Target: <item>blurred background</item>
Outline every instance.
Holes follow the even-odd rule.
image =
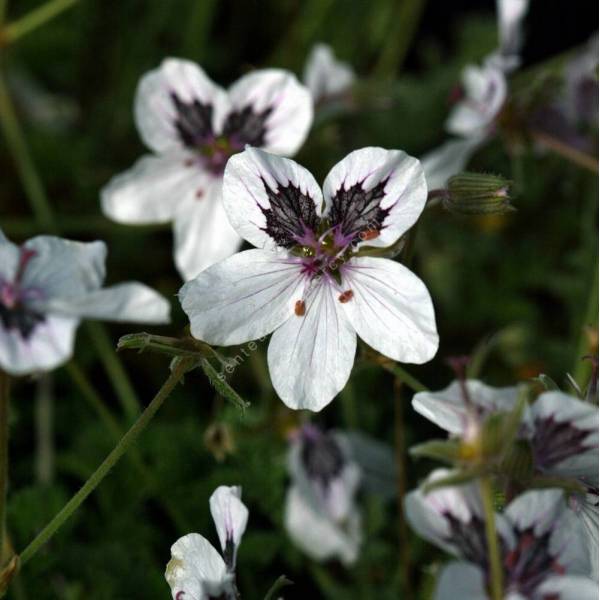
[[[173,266],[170,227],[126,227],[106,220],[99,211],[99,190],[114,175],[126,169],[145,151],[133,124],[132,103],[138,79],[169,55],[198,61],[215,81],[226,86],[251,69],[272,66],[288,68],[300,76],[313,43],[327,42],[360,78],[351,101],[320,109],[311,134],[296,158],[322,180],[331,167],[353,149],[369,145],[398,148],[419,157],[444,141],[450,94],[467,62],[478,62],[497,46],[495,2],[476,0],[354,0],[215,1],[86,0],[0,51],[1,70],[61,236],[82,240],[104,239],[109,246],[108,283],[137,278],[172,298],[174,323],[156,333],[184,335],[187,322],[174,296],[182,283]],[[216,395],[201,372],[189,374],[144,433],[135,454],[123,460],[71,520],[24,570],[9,596],[18,600],[168,598],[169,590],[163,576],[172,542],[193,530],[217,543],[207,501],[217,484],[240,484],[252,516],[238,556],[238,585],[245,599],[262,598],[274,579],[284,573],[296,583],[285,591],[285,598],[428,598],[441,554],[402,527],[396,495],[394,446],[400,441],[404,449],[440,433],[410,408],[411,391],[395,389],[394,379],[361,348],[351,379],[343,393],[313,420],[327,427],[361,431],[389,447],[390,460],[381,466],[380,484],[360,497],[366,536],[358,564],[349,570],[337,563],[315,564],[292,545],[281,524],[287,478],[285,459],[288,435],[306,415],[289,412],[275,396],[267,375],[264,344],[235,370],[230,383],[252,406],[244,413]],[[482,364],[480,375],[488,384],[507,385],[545,373],[562,385],[569,372],[582,384],[590,374],[582,356],[597,351],[597,173],[553,152],[542,151],[526,137],[512,134],[495,137],[471,160],[470,170],[499,173],[514,181],[516,212],[506,216],[467,218],[429,209],[419,222],[413,269],[428,285],[436,307],[441,343],[438,356],[428,365],[406,368],[432,390],[442,388],[453,378],[444,358],[473,353]],[[147,404],[167,376],[168,358],[151,354],[120,354],[132,388],[108,357],[119,336],[138,329],[111,325],[99,355],[97,329],[82,326],[77,338],[76,363],[42,378],[17,381],[13,393],[8,527],[15,547],[21,550],[99,464],[133,416],[123,396]],[[587,43],[599,23],[596,3],[533,0],[527,17],[522,69],[513,78],[515,91],[541,79],[555,57]],[[0,140],[0,227],[15,243],[48,231],[48,223],[34,213],[4,137]],[[406,487],[413,488],[433,465],[412,459],[400,450]],[[39,0],[8,0],[8,23],[42,4]],[[542,103],[554,89],[550,84],[524,105]],[[597,131],[584,131],[597,164]],[[100,397],[110,413],[97,408]]]

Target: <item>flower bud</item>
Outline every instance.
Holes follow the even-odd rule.
[[[492,214],[502,214],[516,210],[510,203],[511,198],[509,194],[510,182],[502,177],[488,174],[464,172],[453,176],[447,182],[446,196],[443,201],[444,206],[448,211],[459,214],[471,215]]]

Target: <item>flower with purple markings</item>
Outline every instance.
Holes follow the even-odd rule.
[[[597,598],[597,585],[589,576],[589,564],[580,524],[571,511],[566,510],[562,490],[551,489],[542,491],[530,491],[518,497],[509,504],[502,514],[495,514],[495,521],[503,573],[505,600],[591,600]],[[489,598],[490,570],[483,507],[478,488],[475,484],[437,488],[427,493],[420,489],[409,493],[405,501],[405,510],[408,521],[418,534],[459,559],[444,568],[439,578],[434,598],[438,600],[465,598],[472,600],[485,600]],[[429,477],[428,484],[450,475],[451,471],[437,470]]]
[[[149,323],[168,323],[170,308],[168,301],[152,289],[140,283],[130,282],[102,288],[105,276],[106,245],[102,242],[81,243],[50,236],[37,236],[18,246],[8,241],[0,230],[0,369],[15,375],[21,375],[50,370],[67,361],[72,355],[76,328],[82,318]]]
[[[146,74],[139,83],[135,100],[135,120],[143,141],[153,153],[142,158],[128,171],[113,178],[103,190],[101,196],[103,211],[110,218],[120,223],[137,224],[173,222],[175,242],[175,262],[183,278],[190,279],[208,266],[233,254],[242,242],[229,223],[221,202],[223,173],[228,159],[249,144],[282,155],[293,155],[303,143],[312,122],[313,107],[310,93],[290,72],[275,69],[259,70],[242,77],[226,91],[212,82],[198,65],[188,61],[170,58],[163,61],[159,68]]]
[[[295,162],[251,148],[229,160],[224,179],[224,204],[232,225],[239,235],[258,248],[242,252],[204,271],[196,279],[182,286],[179,297],[190,320],[192,336],[215,345],[241,344],[274,332],[268,348],[268,364],[274,387],[288,407],[320,411],[345,386],[353,366],[357,336],[390,359],[417,364],[429,361],[437,352],[438,338],[432,302],[424,283],[400,263],[384,258],[360,255],[364,245],[380,249],[390,247],[415,223],[425,204],[427,192],[423,173],[418,161],[401,151],[368,147],[351,153],[331,170],[324,183],[323,193],[310,173]]]
[[[352,564],[357,558],[362,537],[361,516],[355,502],[361,475],[360,467],[352,458],[348,441],[342,433],[322,430],[315,425],[305,424],[294,437],[289,454],[288,463],[292,481],[286,497],[285,510],[285,526],[294,543],[313,559],[321,561],[337,557],[345,564]]]
[[[173,600],[234,600],[239,597],[235,582],[235,572],[237,551],[248,521],[248,510],[241,500],[241,488],[237,486],[219,486],[212,495],[209,502],[211,512],[217,531],[223,556],[222,557],[209,541],[200,534],[194,533],[186,535],[176,541],[171,548],[171,558],[166,569],[165,576],[171,590]]]

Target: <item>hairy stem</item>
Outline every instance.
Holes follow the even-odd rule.
[[[181,359],[177,364],[159,391],[134,424],[123,437],[102,463],[79,490],[50,522],[23,551],[20,556],[21,567],[31,560],[43,545],[53,536],[103,480],[113,467],[134,443],[147,426],[167,398],[187,371],[197,363],[194,359]]]
[[[503,596],[503,575],[498,541],[495,523],[495,512],[493,502],[493,494],[491,482],[489,477],[482,477],[480,485],[485,518],[485,526],[490,567],[490,588],[492,600],[502,600]]]

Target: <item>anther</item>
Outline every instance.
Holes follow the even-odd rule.
[[[353,291],[350,289],[345,291],[339,295],[338,300],[342,303],[346,303],[350,301],[353,297],[354,295]]]
[[[294,310],[296,315],[299,316],[304,316],[306,311],[305,302],[302,300],[297,300],[295,304],[295,308]]]
[[[360,232],[359,236],[361,240],[366,241],[372,240],[378,237],[379,237],[380,233],[378,230],[374,229],[369,229],[361,232]]]

